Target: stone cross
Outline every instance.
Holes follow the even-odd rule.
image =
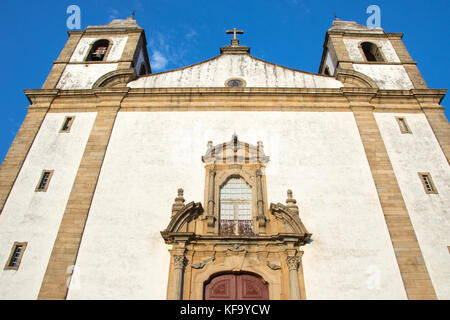
[[[228,30],[227,29],[226,34],[233,34],[234,36],[234,40],[236,40],[236,34],[244,34],[244,31],[240,30],[238,30],[235,28],[232,29],[234,30]]]

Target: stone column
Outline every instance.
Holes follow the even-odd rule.
[[[208,202],[207,209],[208,207],[207,218],[207,225],[208,233],[213,233],[214,231],[214,224],[215,220],[214,215],[214,203],[215,205],[214,198],[214,192],[215,184],[214,182],[216,173],[214,169],[210,169],[212,170],[209,170],[209,187],[208,198]]]
[[[264,201],[262,183],[262,169],[258,169],[256,173],[257,194],[257,203],[258,217],[258,221],[259,229],[260,233],[265,233],[266,221],[264,213]]]
[[[184,255],[174,255],[173,258],[174,267],[173,280],[174,287],[173,300],[182,300],[183,277],[184,266],[185,264],[185,259]]]
[[[288,256],[287,259],[287,263],[289,270],[289,280],[290,296],[290,300],[299,300],[301,299],[300,295],[300,291],[298,273],[299,257],[295,256]]]

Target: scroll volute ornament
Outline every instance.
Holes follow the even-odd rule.
[[[269,211],[280,222],[281,230],[279,228],[279,233],[286,234],[291,234],[296,237],[301,245],[308,243],[312,235],[313,234],[309,233],[299,217],[299,210],[296,199],[293,198],[293,194],[292,190],[287,190],[287,194],[286,205],[279,203],[275,204],[271,203]]]

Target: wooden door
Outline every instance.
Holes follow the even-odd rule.
[[[205,295],[204,293],[205,300],[269,300],[268,285],[262,279],[256,276],[248,274],[225,274],[214,277],[205,287]]]

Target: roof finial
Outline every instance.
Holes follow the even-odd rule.
[[[286,200],[287,206],[293,213],[297,214],[299,213],[299,209],[296,203],[298,202],[293,198],[293,194],[292,190],[288,189],[287,192],[287,198]]]
[[[233,39],[231,41],[231,45],[234,46],[239,46],[239,41],[236,37],[237,34],[244,34],[244,31],[240,30],[238,30],[235,28],[232,29],[234,30],[228,30],[227,29],[226,34],[233,34]]]
[[[178,196],[176,197],[173,205],[172,206],[172,216],[174,216],[180,210],[183,208],[185,200],[183,196],[184,190],[181,188],[180,187],[177,191]]]

